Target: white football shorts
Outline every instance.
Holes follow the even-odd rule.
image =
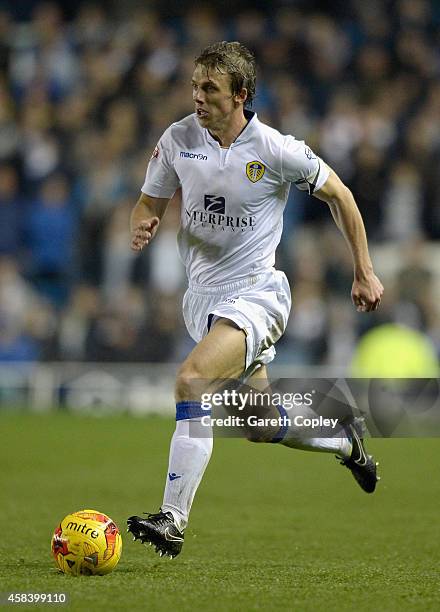
[[[188,332],[195,341],[199,342],[208,332],[214,322],[219,318],[229,319],[246,333],[246,371],[257,366],[270,363],[274,358],[276,353],[274,345],[285,331],[291,307],[291,296],[289,284],[285,274],[272,268],[266,272],[220,286],[202,286],[191,283],[183,298],[183,316]]]

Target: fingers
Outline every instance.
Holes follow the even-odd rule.
[[[135,251],[141,251],[144,247],[148,245],[155,233],[155,229],[156,229],[159,223],[159,219],[155,217],[146,221],[142,221],[134,230],[132,236],[131,248]]]
[[[366,303],[362,298],[359,298],[354,300],[354,303],[356,307],[357,312],[366,312],[368,307]]]
[[[352,292],[352,301],[358,312],[362,312],[365,311],[366,307],[366,303],[363,297],[357,293]]]
[[[369,300],[365,298],[358,296],[353,296],[353,302],[358,312],[371,312],[377,310],[381,302],[381,298],[377,298],[376,300]]]
[[[360,281],[355,279],[352,289],[352,301],[358,312],[370,312],[375,311],[379,308],[384,290],[383,286],[379,279],[374,274],[373,277],[364,282],[364,280]]]
[[[380,299],[373,302],[367,303],[365,306],[365,312],[370,312],[374,311],[378,309],[380,303]]]

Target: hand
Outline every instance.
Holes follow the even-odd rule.
[[[359,277],[355,277],[352,288],[351,295],[354,306],[355,305],[358,312],[368,312],[377,310],[380,304],[384,289],[382,284],[375,274],[372,272],[365,276]]]
[[[131,248],[135,251],[140,251],[146,246],[147,246],[156,233],[159,223],[159,217],[154,217],[148,220],[143,221],[133,230],[132,235]]]

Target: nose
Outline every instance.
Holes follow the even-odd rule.
[[[203,104],[204,102],[203,96],[201,90],[198,88],[194,88],[193,91],[193,101],[199,104]]]

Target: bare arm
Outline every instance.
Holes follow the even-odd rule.
[[[167,208],[169,200],[167,199],[155,198],[142,193],[132,211],[130,219],[130,227],[132,234],[131,248],[136,251],[140,251],[147,246],[156,233],[159,224]]]
[[[379,305],[383,291],[383,287],[380,281],[373,272],[373,267],[369,253],[365,229],[361,215],[351,192],[338,177],[334,171],[330,169],[330,175],[326,182],[314,195],[328,204],[336,224],[343,234],[348,244],[352,254],[354,269],[354,280],[352,290],[352,300],[359,311],[367,311],[376,310]]]

